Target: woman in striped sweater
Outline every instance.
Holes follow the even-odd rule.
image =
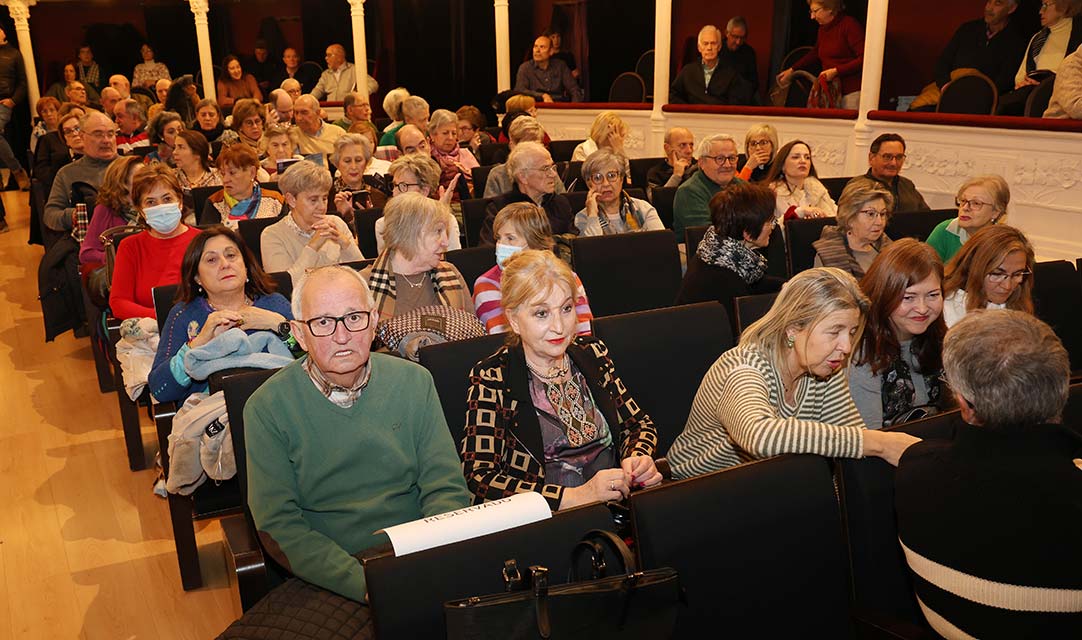
[[[497,215],[492,226],[496,243],[496,265],[475,280],[473,294],[476,313],[489,334],[506,333],[509,329],[505,311],[502,305],[501,281],[504,263],[512,255],[524,249],[531,249],[551,251],[555,244],[547,216],[543,209],[531,203],[521,202],[507,205]],[[591,333],[592,315],[583,286],[576,274],[575,309],[577,317],[576,335],[587,335]]]
[[[919,440],[909,434],[866,430],[848,389],[845,364],[854,346],[859,340],[869,302],[852,276],[837,268],[816,268],[802,272],[787,283],[769,313],[745,330],[738,346],[722,355],[707,373],[697,393],[686,427],[667,454],[674,478],[688,478],[757,459],[785,453],[810,453],[835,457],[878,456],[895,465],[903,450]]]

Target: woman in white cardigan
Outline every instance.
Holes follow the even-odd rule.
[[[836,216],[837,206],[822,183],[818,180],[812,157],[810,146],[801,140],[794,140],[783,146],[776,155],[764,182],[775,192],[776,202],[775,216],[784,233],[784,220],[792,218],[814,218]]]

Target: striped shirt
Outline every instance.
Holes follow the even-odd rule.
[[[834,457],[861,458],[863,449],[863,423],[849,392],[847,376],[844,370],[823,381],[802,375],[795,390],[796,406],[792,407],[783,402],[781,375],[756,345],[740,345],[724,353],[708,371],[695,397],[685,429],[671,447],[668,457],[675,479],[689,478],[756,459],[787,453],[809,453]]]
[[[477,315],[489,334],[507,333],[510,329],[502,305],[501,283],[502,271],[501,266],[497,265],[477,278],[472,291]],[[577,289],[576,297],[577,335],[590,335],[592,331],[591,327],[592,315],[582,283],[576,273],[575,277]]]

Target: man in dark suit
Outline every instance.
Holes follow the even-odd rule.
[[[678,104],[752,104],[755,90],[753,85],[745,79],[735,67],[719,64],[719,53],[723,33],[715,26],[707,25],[698,33],[698,50],[702,57],[701,62],[694,62],[685,66],[679,73],[670,88],[670,102]]]

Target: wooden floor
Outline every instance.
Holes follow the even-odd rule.
[[[226,571],[218,523],[196,523],[205,587],[187,594],[181,589],[166,501],[151,494],[155,471],[128,471],[115,395],[98,392],[88,339],[75,339],[70,332],[46,344],[37,293],[37,267],[44,250],[27,244],[28,216],[27,193],[3,192],[10,232],[0,234],[0,639],[128,639],[213,638],[240,614]],[[144,415],[144,440],[152,457],[154,437],[150,420]]]

